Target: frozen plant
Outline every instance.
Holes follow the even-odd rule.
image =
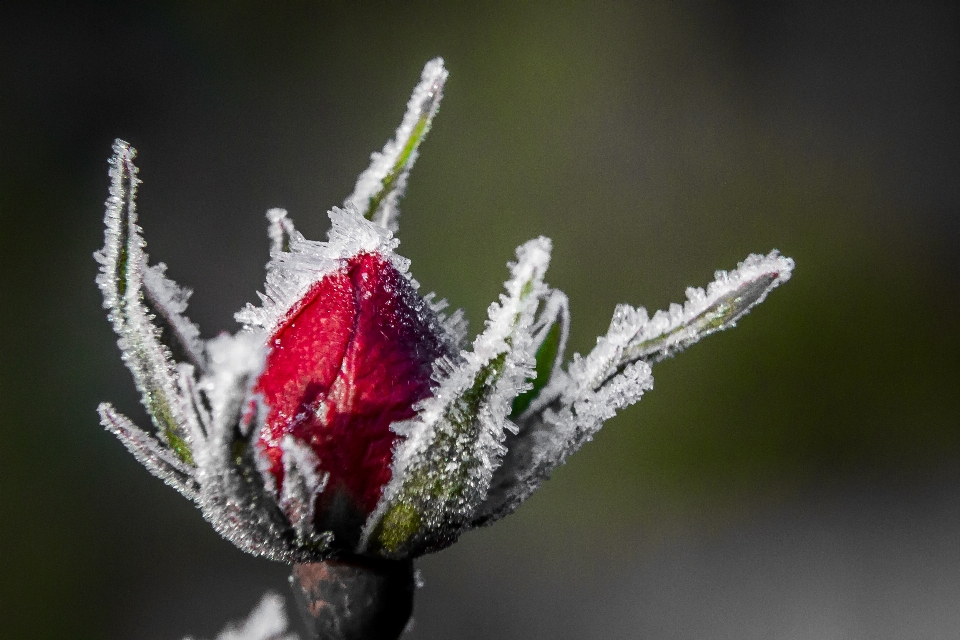
[[[570,320],[567,297],[544,282],[552,244],[542,236],[519,246],[500,299],[490,305],[484,328],[468,346],[462,313],[444,314],[445,303],[420,294],[406,259],[397,254],[398,204],[420,145],[438,109],[447,73],[439,57],[426,65],[395,136],[360,175],[352,195],[328,213],[332,224],[326,243],[304,239],[282,209],[267,211],[271,255],[259,306],[249,305],[236,315],[241,331],[203,341],[196,326],[184,316],[190,292],[167,279],[164,264],[149,265],[135,211],[137,173],[134,150],[124,141],[115,142],[98,280],[125,362],[132,373],[155,429],[142,430],[108,404],[98,407],[103,423],[149,470],[191,500],[220,534],[248,553],[294,565],[294,581],[318,637],[397,637],[409,618],[413,589],[413,558],[451,545],[462,533],[510,514],[571,454],[592,438],[606,420],[652,387],[651,366],[710,334],[730,327],[790,276],[794,262],[776,253],[748,256],[733,272],[719,271],[707,289],[688,288],[686,302],[650,316],[642,307],[617,306],[608,331],[588,354],[564,358]]]

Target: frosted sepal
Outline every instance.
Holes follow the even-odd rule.
[[[293,523],[277,502],[286,499],[289,503],[297,493],[295,486],[307,473],[294,457],[291,461],[291,470],[299,472],[290,487],[282,487],[282,496],[276,496],[275,488],[267,486],[261,472],[262,464],[255,442],[265,415],[265,408],[250,391],[262,368],[265,355],[262,336],[251,332],[242,332],[235,336],[222,335],[207,343],[211,372],[198,385],[210,401],[210,421],[206,437],[198,438],[195,457],[197,468],[196,476],[200,486],[199,503],[204,516],[222,536],[249,553],[284,562],[313,561],[324,558],[327,552],[327,539],[321,536],[307,540],[298,530],[302,516],[309,518],[309,513],[294,510]]]
[[[392,252],[399,244],[390,231],[365,219],[353,208],[348,206],[345,210],[335,207],[327,213],[332,223],[327,242],[309,241],[290,227],[287,250],[273,251],[267,266],[267,275],[264,293],[260,293],[261,307],[249,304],[235,315],[236,320],[244,324],[248,330],[261,331],[268,335],[272,334],[280,323],[294,310],[311,286],[327,275],[341,268],[344,260],[362,252],[377,253],[387,258],[398,271],[413,282],[408,273],[409,261]],[[282,223],[285,218],[279,217],[277,234],[282,241],[285,228]],[[275,228],[271,225],[271,238]]]
[[[428,132],[440,105],[443,87],[448,75],[441,58],[435,58],[425,65],[420,80],[408,102],[406,112],[394,138],[386,143],[382,151],[371,153],[371,165],[359,176],[353,192],[345,201],[344,207],[354,206],[363,217],[393,231],[397,229],[398,202],[405,190],[409,173],[418,156],[418,147]]]
[[[161,262],[155,265],[146,267],[143,274],[143,287],[145,296],[148,302],[165,323],[171,335],[181,347],[189,362],[202,371],[206,368],[203,343],[200,337],[199,328],[184,315],[192,292],[189,288],[183,287],[166,277],[166,265]]]
[[[161,333],[144,303],[143,286],[145,275],[148,271],[144,240],[137,222],[136,207],[137,169],[133,162],[136,152],[124,141],[116,140],[113,147],[114,154],[110,162],[111,185],[105,213],[105,246],[93,256],[102,265],[96,280],[104,296],[104,306],[119,338],[118,342],[125,364],[132,373],[144,405],[165,443],[185,462],[191,462],[190,441],[183,428],[186,421],[186,410],[178,393],[178,375],[169,349],[161,340]],[[179,321],[186,294],[163,277],[163,268],[157,268],[146,279],[155,281],[157,298],[161,307],[165,304],[172,317]],[[182,319],[181,330],[185,332],[187,345],[197,342],[188,321]]]
[[[644,321],[646,313],[639,309],[639,330],[623,352],[622,363],[641,359],[652,362],[659,362],[713,333],[733,327],[739,319],[764,300],[770,291],[790,279],[794,265],[794,260],[782,256],[775,250],[767,255],[751,254],[733,271],[716,271],[714,281],[706,288],[688,288],[686,294],[687,300],[684,305],[674,304],[666,311],[659,311],[648,321]]]
[[[567,296],[559,290],[552,290],[531,331],[533,335],[532,347],[535,354],[535,375],[532,382],[532,388],[520,394],[513,402],[511,413],[511,420],[522,420],[525,416],[538,411],[548,404],[562,392],[564,382],[562,378],[561,369],[568,339],[570,322],[569,303]]]
[[[279,504],[296,532],[298,545],[303,546],[313,546],[326,544],[330,540],[318,536],[314,531],[314,507],[316,496],[320,494],[326,486],[330,474],[321,473],[319,461],[309,446],[296,440],[293,436],[286,435],[280,444],[283,454],[284,475]]]
[[[653,384],[651,365],[713,333],[730,327],[777,286],[789,279],[794,262],[773,251],[767,256],[751,255],[732,272],[718,271],[707,290],[688,288],[686,305],[672,305],[669,311],[658,312],[651,320],[644,309],[621,304],[617,307],[606,335],[598,338],[596,346],[585,358],[575,355],[566,372],[556,372],[551,382],[551,394],[543,393],[544,401],[517,419],[521,431],[509,441],[509,451],[473,524],[487,524],[511,512],[548,478],[553,469],[593,437],[605,421],[622,408],[637,401]]]
[[[440,382],[432,397],[421,402],[416,419],[393,426],[404,438],[395,450],[391,480],[365,527],[360,550],[389,557],[411,557],[452,544],[469,523],[475,510],[485,499],[493,474],[506,450],[502,444],[506,430],[517,430],[507,417],[514,398],[528,388],[534,365],[534,342],[531,330],[538,305],[548,290],[542,279],[549,263],[550,241],[541,237],[517,248],[517,262],[510,265],[511,277],[499,302],[490,306],[485,330],[474,341],[472,352],[463,352],[459,362],[438,362],[436,376]]]
[[[132,454],[142,464],[153,474],[191,500],[197,502],[199,487],[194,477],[194,468],[184,462],[162,443],[149,433],[140,429],[127,418],[118,412],[108,403],[102,403],[98,408],[102,425],[117,437]]]

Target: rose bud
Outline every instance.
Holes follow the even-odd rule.
[[[236,315],[243,329],[205,341],[184,314],[190,292],[166,278],[164,264],[149,265],[135,211],[137,179],[133,148],[120,140],[114,145],[104,247],[96,256],[102,267],[97,279],[123,354],[155,427],[143,431],[107,404],[99,406],[102,422],[153,473],[195,502],[217,531],[246,552],[298,565],[296,575],[318,629],[355,629],[341,637],[396,637],[409,615],[411,559],[451,544],[464,532],[510,514],[569,456],[598,431],[604,422],[652,387],[651,366],[714,332],[730,327],[791,275],[793,261],[776,253],[750,256],[732,272],[719,272],[707,289],[687,289],[687,302],[649,316],[643,308],[618,305],[609,329],[589,354],[564,360],[569,318],[566,295],[544,283],[552,245],[542,236],[519,247],[501,298],[490,306],[485,327],[467,349],[462,314],[443,315],[444,303],[419,294],[407,260],[396,254],[397,205],[420,145],[437,111],[447,72],[438,58],[427,64],[394,139],[376,154],[342,208],[332,208],[328,242],[305,240],[282,209],[267,212],[272,249],[260,306],[249,305]],[[368,598],[392,614],[350,612],[357,626],[327,619],[352,593],[333,595],[317,585],[345,585],[343,577],[368,569],[383,579],[376,584],[356,578],[356,588],[404,596]]]

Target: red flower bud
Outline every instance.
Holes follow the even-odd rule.
[[[269,461],[269,471],[281,487],[283,479],[281,440],[288,434],[311,447],[320,463],[320,473],[329,474],[324,490],[316,497],[314,524],[318,531],[332,530],[340,542],[355,543],[367,515],[373,511],[391,474],[392,451],[397,435],[389,428],[392,423],[415,416],[414,404],[430,395],[432,363],[446,352],[424,313],[429,310],[406,277],[378,253],[362,253],[345,260],[341,269],[320,279],[290,311],[267,342],[271,351],[255,387],[269,409],[258,442]]]

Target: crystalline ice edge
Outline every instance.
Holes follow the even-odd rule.
[[[359,176],[353,192],[344,202],[345,209],[352,206],[363,216],[392,231],[396,231],[399,212],[397,204],[404,192],[409,174],[418,156],[418,147],[428,131],[439,108],[443,86],[448,76],[442,58],[438,57],[425,64],[420,81],[408,102],[406,113],[392,140],[388,141],[382,151],[371,153],[371,165]]]
[[[718,271],[708,289],[689,288],[685,305],[672,304],[668,311],[658,311],[651,320],[644,309],[623,305],[617,306],[606,335],[598,338],[596,347],[584,358],[576,354],[565,371],[557,372],[541,396],[543,400],[519,418],[520,433],[511,439],[509,451],[496,475],[487,499],[475,515],[473,525],[488,524],[511,512],[548,478],[552,470],[589,440],[616,411],[637,401],[653,382],[650,365],[674,354],[710,334],[735,326],[736,321],[765,299],[769,292],[790,278],[794,262],[774,251],[767,255],[750,255],[732,272]]]

